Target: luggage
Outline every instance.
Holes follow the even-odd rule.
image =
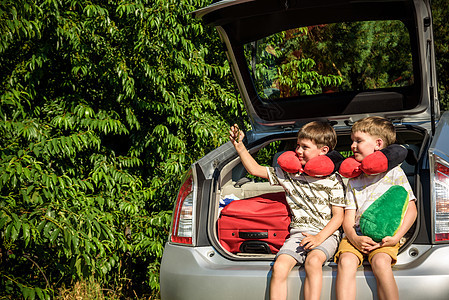
[[[224,207],[218,220],[218,235],[221,245],[227,250],[232,253],[257,253],[274,254],[278,252],[289,234],[289,228],[291,220],[291,215],[289,207],[286,201],[284,192],[262,194],[257,197],[233,201],[225,207]]]

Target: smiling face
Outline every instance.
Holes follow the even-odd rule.
[[[298,138],[297,143],[296,152],[299,158],[302,165],[304,166],[309,160],[318,156],[327,154],[329,150],[329,147],[325,146],[319,147],[311,140],[310,139]]]
[[[367,156],[375,152],[375,151],[383,149],[384,143],[382,139],[371,135],[367,133],[359,131],[357,131],[351,134],[351,138],[353,142],[351,145],[351,149],[353,152],[356,160],[360,162]]]

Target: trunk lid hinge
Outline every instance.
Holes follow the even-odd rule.
[[[395,125],[401,125],[403,124],[403,120],[402,118],[399,118],[395,119],[391,119],[391,122]]]
[[[294,130],[294,126],[288,125],[290,126],[282,126],[283,132],[284,133],[292,133]]]

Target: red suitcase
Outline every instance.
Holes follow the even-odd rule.
[[[240,252],[245,253],[277,253],[283,244],[289,233],[289,228],[291,220],[291,215],[289,207],[286,201],[284,192],[268,193],[257,197],[233,201],[225,207],[224,207],[218,220],[218,234],[221,245],[227,250],[232,253],[236,253]]]

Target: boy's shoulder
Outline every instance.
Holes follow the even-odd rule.
[[[355,186],[362,186],[360,185],[366,186],[375,183],[379,181],[387,181],[394,180],[400,178],[406,177],[405,173],[399,165],[389,170],[389,171],[373,175],[368,175],[363,173],[357,177],[351,178],[348,181],[348,185]]]

